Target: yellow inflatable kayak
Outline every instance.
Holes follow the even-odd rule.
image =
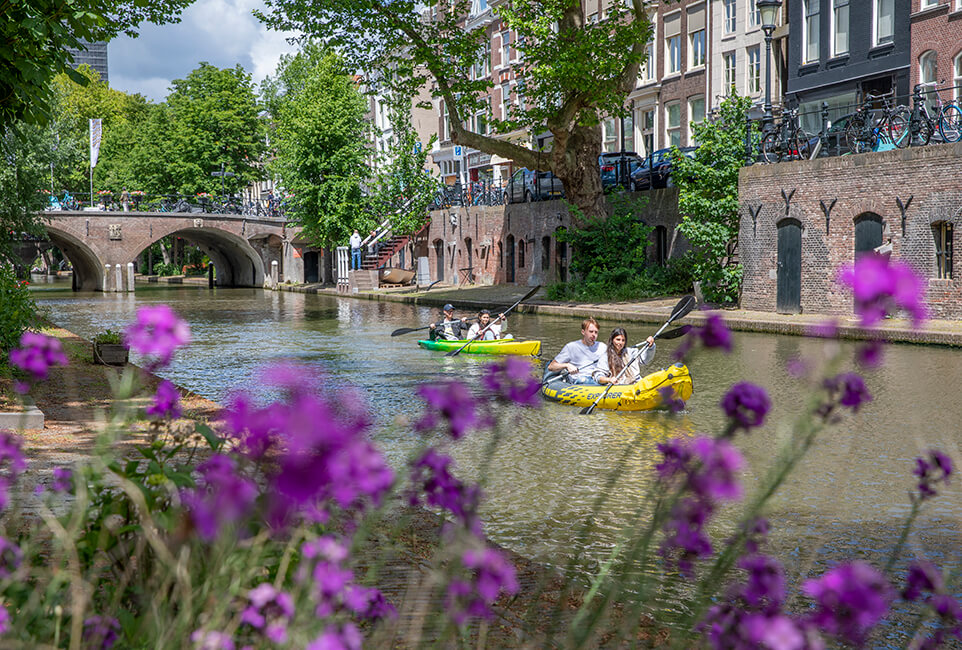
[[[540,353],[541,345],[541,340],[531,340],[523,341],[512,339],[499,339],[484,341],[473,341],[461,352],[471,354],[502,355],[524,355],[535,356]],[[466,340],[419,340],[418,345],[425,349],[441,351],[453,351],[465,346]]]
[[[596,408],[612,410],[635,411],[656,409],[662,405],[662,397],[659,391],[667,386],[673,389],[675,399],[688,400],[693,392],[693,385],[688,368],[679,362],[670,367],[651,373],[632,384],[612,386],[603,400],[599,402]],[[570,384],[560,377],[545,384],[542,389],[542,394],[549,400],[572,406],[584,407],[592,404],[605,390],[607,386],[597,386]]]

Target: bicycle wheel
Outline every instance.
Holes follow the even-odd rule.
[[[862,120],[852,119],[846,127],[844,134],[846,146],[851,153],[862,153],[870,149],[868,141],[863,138],[864,124]]]
[[[777,132],[772,131],[764,135],[760,145],[761,161],[767,163],[771,163],[778,162],[780,158],[779,145],[779,138]]]
[[[924,146],[929,143],[934,129],[931,121],[927,117],[923,117],[918,120],[918,133],[915,138],[915,144],[918,146]]]
[[[940,117],[939,124],[939,129],[943,139],[947,142],[956,142],[962,139],[962,111],[957,104],[949,104],[943,107]]]
[[[904,148],[908,145],[910,138],[909,124],[907,116],[901,112],[895,112],[889,118],[886,127],[888,136],[893,144],[898,148]]]

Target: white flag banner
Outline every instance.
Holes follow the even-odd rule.
[[[102,134],[102,129],[101,118],[89,119],[90,133],[90,167],[92,168],[96,166],[98,160]]]

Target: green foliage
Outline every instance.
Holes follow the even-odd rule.
[[[154,264],[153,271],[155,275],[165,277],[177,275],[179,272],[174,263],[166,263],[159,261]]]
[[[49,166],[55,155],[50,130],[44,127],[20,123],[0,132],[0,199],[0,263],[20,265],[21,261],[16,249],[23,235],[43,235],[43,228],[37,213],[42,212],[48,201],[47,195],[42,193],[49,182]]]
[[[108,328],[96,335],[93,339],[93,343],[110,344],[119,344],[123,342],[122,333],[112,330]]]
[[[679,230],[692,245],[691,261],[695,279],[701,281],[707,301],[725,305],[737,303],[741,284],[741,267],[732,260],[736,249],[739,225],[738,210],[738,174],[745,161],[746,113],[752,103],[749,98],[732,95],[721,104],[718,120],[693,125],[695,142],[699,145],[693,159],[683,156],[675,150],[672,177],[679,190],[679,212],[683,218]]]
[[[24,331],[35,324],[37,307],[27,287],[26,282],[19,280],[10,266],[6,264],[0,264],[0,354],[5,364],[8,352],[19,344],[19,340]]]
[[[670,259],[666,266],[648,266],[640,270],[627,280],[615,282],[602,278],[591,281],[576,278],[568,282],[560,282],[549,285],[546,290],[546,295],[550,300],[596,302],[629,302],[685,293],[690,291],[692,285],[690,264],[682,258]]]
[[[0,125],[3,129],[20,120],[30,123],[42,123],[52,119],[54,96],[50,82],[57,73],[65,73],[79,83],[86,83],[85,78],[72,69],[68,47],[81,48],[80,39],[91,41],[108,40],[122,32],[135,37],[137,27],[144,22],[160,24],[179,21],[180,11],[190,5],[192,0],[16,0],[3,3],[0,15]]]
[[[286,201],[291,220],[303,226],[305,235],[318,245],[329,246],[346,243],[354,227],[365,233],[376,225],[361,187],[368,175],[367,158],[370,153],[365,145],[367,103],[356,87],[356,82],[341,58],[317,43],[307,43],[299,53],[283,57],[274,76],[265,81],[263,95],[272,120],[275,156],[270,165],[271,172],[283,180],[284,189],[291,195]]]

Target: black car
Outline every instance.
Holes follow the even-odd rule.
[[[564,194],[563,185],[560,179],[550,172],[535,171],[524,168],[518,170],[511,176],[505,189],[504,198],[504,203],[527,202],[563,198]]]
[[[673,186],[670,176],[672,163],[671,156],[672,147],[654,151],[649,157],[643,159],[643,164],[631,174],[631,190],[640,191],[655,188],[661,188]],[[693,159],[696,147],[683,147],[679,149],[683,155]]]
[[[631,175],[645,162],[637,153],[630,151],[602,153],[599,157],[599,165],[603,190],[608,192],[618,185],[629,189]]]

